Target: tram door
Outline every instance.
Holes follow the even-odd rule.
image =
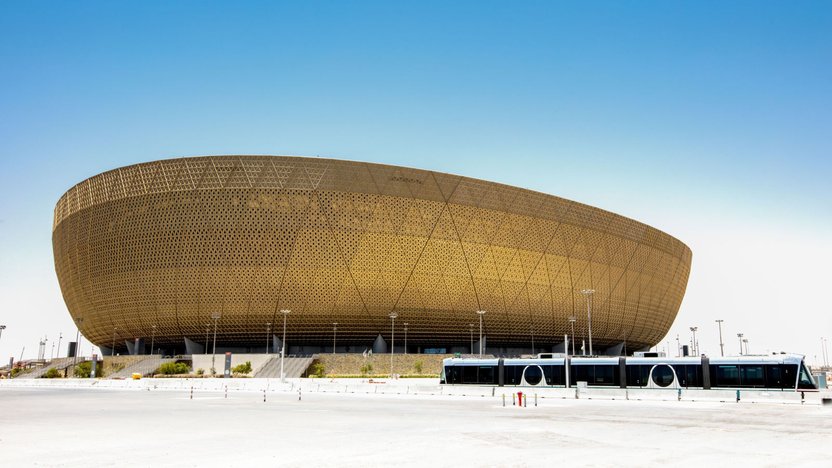
[[[648,388],[678,388],[679,386],[678,380],[674,369],[669,364],[658,364],[651,367],[648,383]]]

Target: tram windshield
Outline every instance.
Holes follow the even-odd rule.
[[[800,371],[798,382],[798,389],[816,389],[818,388],[817,384],[814,380],[809,367],[803,362],[801,362]]]

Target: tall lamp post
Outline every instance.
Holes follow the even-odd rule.
[[[336,338],[338,322],[334,322],[333,325],[333,349],[332,353],[333,355],[335,354],[336,344]]]
[[[822,354],[824,363],[824,367],[828,368],[829,366],[828,354],[827,345],[827,339],[823,337],[821,338],[822,344]]]
[[[743,353],[743,341],[742,341],[744,334],[742,333],[737,333],[737,336],[739,340],[740,348],[740,355],[744,354]]]
[[[62,339],[62,332],[59,333],[59,338],[57,346],[57,353],[56,358],[59,358],[60,356],[60,346]]]
[[[720,319],[716,319],[718,320],[714,320],[718,323],[719,330],[720,348],[721,356],[724,356],[724,352],[723,339],[722,333],[721,326],[724,320]]]
[[[267,329],[265,345],[265,352],[268,356],[269,352],[269,335],[271,331],[271,327],[272,323],[267,321],[266,326],[267,324]]]
[[[79,317],[76,321],[76,348],[73,357],[73,377],[75,374],[75,370],[77,362],[77,357],[79,352],[80,336],[80,326],[83,321],[83,317]]]
[[[395,340],[394,330],[395,320],[398,316],[396,312],[394,311],[389,314],[389,316],[391,319],[391,343],[390,366],[390,378],[393,379],[393,360]]]
[[[285,344],[286,336],[286,324],[288,315],[291,311],[287,309],[282,309],[280,311],[284,318],[283,323],[283,337],[281,343],[281,368],[280,372],[281,378],[281,382],[285,383],[284,366],[285,348],[286,348]]]
[[[156,325],[152,325],[152,330],[151,347],[150,351],[151,351],[150,355],[155,355],[154,347],[155,345],[155,334],[157,326]]]
[[[595,291],[594,289],[584,289],[580,291],[587,299],[588,326],[588,331],[589,347],[590,355],[594,355],[592,342],[592,338],[591,323],[592,323],[591,316],[591,311],[592,297]]]
[[[111,352],[111,357],[114,356],[115,343],[116,337],[116,333],[117,327],[114,326],[113,331],[114,329],[113,336]]]
[[[572,344],[571,342],[572,348],[572,355],[575,355],[575,323],[577,319],[575,315],[569,316],[569,320],[571,327],[572,334],[571,338]],[[568,349],[564,351],[568,354]]]
[[[745,354],[748,355],[749,355],[748,344],[748,340],[747,338],[743,338],[742,341],[745,345]]]
[[[216,350],[216,341],[217,329],[218,319],[221,318],[221,313],[215,312],[210,316],[214,321],[214,332],[213,336],[212,355],[212,374],[216,374],[215,364]]]
[[[472,322],[470,325],[469,323],[470,343],[470,354],[474,354],[473,341],[473,329],[474,325]]]
[[[206,336],[205,341],[204,354],[207,355],[208,353],[209,347],[210,349],[209,342],[210,324],[205,324],[206,328]]]
[[[407,339],[408,325],[410,325],[406,322],[402,325],[404,325],[404,354],[407,354]]]
[[[483,340],[482,333],[483,319],[483,315],[487,312],[484,310],[479,310],[475,312],[478,314],[479,318],[479,356],[482,357],[483,351]]]
[[[699,328],[695,326],[690,328],[691,333],[692,331],[693,343],[692,342],[694,354],[698,356],[699,355],[699,351],[698,346],[696,339],[696,332]]]

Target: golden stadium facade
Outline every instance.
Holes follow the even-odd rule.
[[[101,348],[143,353],[150,342],[167,353],[193,352],[216,334],[217,350],[262,351],[272,334],[282,335],[283,309],[289,310],[286,342],[292,352],[331,351],[359,351],[391,340],[391,312],[395,312],[395,348],[402,349],[406,329],[408,352],[468,351],[479,337],[479,311],[483,311],[483,329],[488,352],[536,349],[546,351],[562,343],[574,323],[578,347],[587,333],[587,299],[580,291],[592,288],[592,335],[595,351],[645,348],[655,344],[667,333],[680,307],[690,271],[691,250],[679,240],[640,222],[576,202],[528,190],[460,176],[403,167],[318,158],[271,156],[213,156],[162,160],[115,169],[82,181],[62,195],[54,211],[53,242],[56,272],[67,308],[84,336]]]

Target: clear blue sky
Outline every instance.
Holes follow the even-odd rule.
[[[70,185],[106,169],[154,159],[201,154],[302,154],[390,163],[463,174],[530,188],[574,199],[639,219],[680,238],[694,249],[694,273],[672,337],[694,324],[709,329],[701,345],[714,353],[711,325],[718,314],[730,327],[745,329],[763,348],[787,345],[790,350],[819,354],[819,336],[832,337],[832,314],[825,293],[794,293],[792,288],[828,289],[832,236],[832,116],[832,3],[828,2],[371,2],[179,2],[3,2],[0,6],[0,322],[10,326],[0,340],[0,356],[35,353],[38,335],[74,332],[55,280],[51,256],[51,215],[55,202]],[[777,318],[799,306],[812,319],[784,335]],[[733,281],[732,268],[757,274],[743,283]],[[757,245],[766,255],[737,256],[737,250]],[[778,289],[781,298],[748,303],[748,296],[763,297]]]

